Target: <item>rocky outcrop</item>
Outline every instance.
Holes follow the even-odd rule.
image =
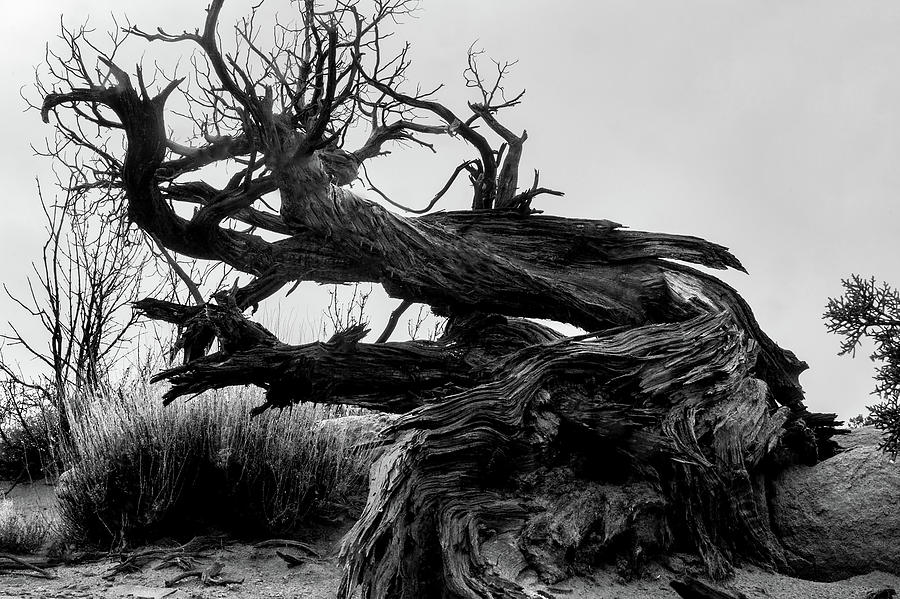
[[[810,579],[832,581],[875,570],[881,570],[900,574],[900,464],[877,448],[882,436],[876,428],[864,427],[838,439],[844,451],[812,467],[798,466],[785,470],[773,484],[771,512],[774,528],[788,550],[797,575]]]

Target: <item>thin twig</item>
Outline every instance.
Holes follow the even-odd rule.
[[[383,199],[390,204],[405,211],[415,214],[424,214],[431,210],[450,188],[458,176],[462,171],[470,168],[476,162],[470,160],[458,165],[445,184],[433,198],[425,208],[419,209],[410,208],[394,201],[374,185],[369,177],[364,165],[363,169],[370,187],[370,190],[375,192]]]
[[[384,330],[376,341],[375,343],[382,343],[386,342],[395,329],[402,314],[411,306],[413,302],[409,300],[403,300],[401,303],[391,314]]]
[[[184,282],[190,293],[197,305],[203,305],[205,301],[197,285],[177,262],[157,237],[151,233],[149,236],[157,246],[169,265],[180,279]]]

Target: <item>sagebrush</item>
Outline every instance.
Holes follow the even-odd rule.
[[[280,534],[294,532],[309,514],[346,504],[363,489],[371,454],[351,427],[323,426],[324,422],[348,413],[337,407],[301,405],[282,412],[271,411],[252,419],[248,413],[262,399],[253,391],[221,393],[163,407],[160,398],[146,385],[137,385],[127,393],[95,397],[72,423],[71,471],[64,475],[59,491],[61,520],[69,535],[83,540],[113,544],[132,544],[166,536],[182,536],[217,529],[240,535]]]

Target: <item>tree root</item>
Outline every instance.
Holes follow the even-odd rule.
[[[216,561],[205,569],[195,569],[180,573],[164,582],[166,587],[172,587],[184,580],[189,578],[198,577],[204,586],[223,586],[231,584],[242,584],[245,579],[233,579],[221,577],[221,573],[224,567],[224,563],[220,561]]]
[[[272,539],[263,541],[253,544],[253,548],[283,547],[288,547],[300,550],[317,559],[321,559],[321,554],[319,553],[309,545],[299,541],[287,539]]]
[[[193,560],[200,558],[208,557],[207,551],[224,543],[224,537],[220,535],[213,535],[209,536],[197,536],[181,546],[174,548],[163,548],[147,549],[125,555],[119,563],[114,565],[104,574],[103,578],[110,579],[121,573],[136,572],[141,570],[150,562],[156,560],[162,560],[157,569],[173,565],[181,567]]]

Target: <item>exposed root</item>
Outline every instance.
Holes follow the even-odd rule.
[[[171,565],[183,567],[187,564],[194,564],[196,559],[208,557],[207,550],[224,545],[224,537],[216,534],[211,536],[197,536],[186,543],[175,548],[161,548],[147,549],[124,555],[120,562],[114,565],[104,574],[104,578],[110,579],[121,573],[127,573],[140,571],[152,561],[162,560],[157,569]]]
[[[204,569],[196,569],[183,572],[165,581],[165,587],[172,587],[184,580],[190,578],[198,577],[204,586],[223,586],[231,584],[242,584],[245,579],[232,579],[221,576],[224,565],[222,561],[217,561]]]

